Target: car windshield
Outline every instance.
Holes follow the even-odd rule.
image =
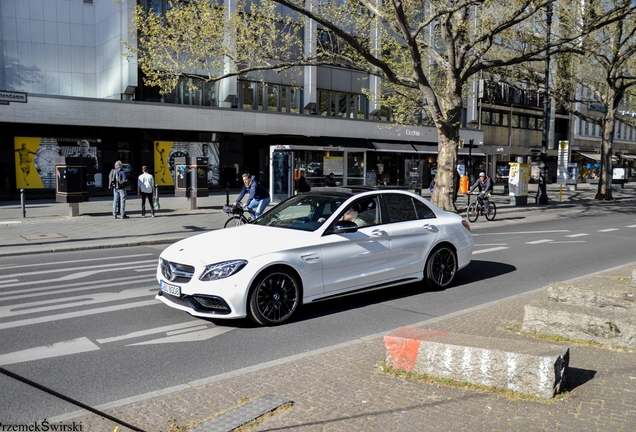
[[[281,203],[256,220],[254,224],[259,225],[279,227],[307,231],[314,231],[320,227],[350,196],[346,194],[336,194],[308,193],[294,196]]]

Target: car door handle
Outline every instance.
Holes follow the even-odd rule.
[[[426,230],[437,233],[438,231],[439,233],[439,229],[434,225],[428,224],[426,224],[422,227]]]
[[[378,237],[382,236],[386,236],[389,234],[384,230],[378,229],[371,231],[372,236],[378,236]]]

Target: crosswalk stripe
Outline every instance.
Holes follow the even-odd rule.
[[[505,247],[501,246],[503,247],[495,247],[487,249],[477,250],[473,250],[472,254],[475,255],[483,253],[491,252],[501,250],[509,249],[509,247]]]

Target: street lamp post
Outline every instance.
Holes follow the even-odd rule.
[[[552,16],[552,3],[548,3],[546,10],[546,23],[547,27],[546,42],[545,79],[543,110],[543,123],[542,144],[540,158],[540,176],[538,204],[548,204],[548,198],[546,189],[548,170],[548,162],[547,151],[549,135],[549,123],[550,109],[549,86],[550,60],[549,48]]]

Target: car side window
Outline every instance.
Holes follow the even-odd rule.
[[[415,209],[418,216],[418,219],[423,219],[436,218],[436,216],[434,212],[424,203],[415,199],[414,198]]]
[[[371,198],[369,199],[364,199],[358,202],[357,202],[359,210],[358,219],[362,221],[362,223],[357,223],[361,226],[371,226],[379,224],[381,220],[380,209],[377,198]]]
[[[385,197],[388,209],[389,217],[389,222],[398,222],[414,220],[418,220],[418,214],[416,213],[412,198],[410,196],[399,194],[386,194]]]

